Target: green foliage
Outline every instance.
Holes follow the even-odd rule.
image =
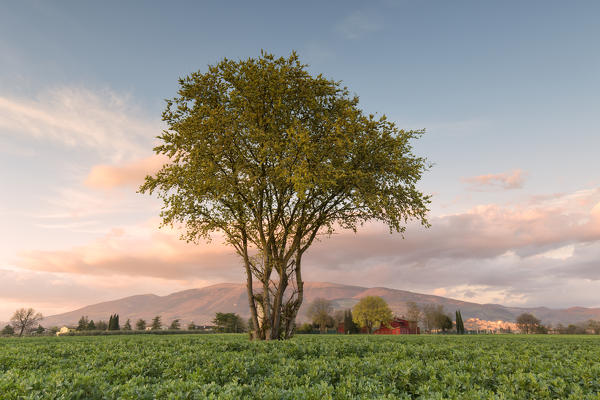
[[[291,340],[266,343],[249,342],[244,335],[136,335],[110,336],[111,332],[105,332],[107,336],[85,337],[61,337],[3,338],[0,342],[0,392],[3,400],[34,399],[355,399],[597,399],[600,392],[600,342],[597,336],[475,335],[449,336],[301,335]]]
[[[178,319],[174,319],[176,320],[173,320],[169,327],[169,329],[174,330],[179,330],[180,328],[180,320]]]
[[[198,71],[180,80],[178,96],[168,101],[162,118],[168,127],[159,138],[161,142],[154,152],[168,157],[168,161],[156,175],[147,177],[139,191],[158,194],[164,204],[161,214],[163,225],[184,225],[182,238],[194,242],[211,238],[213,232],[221,232],[243,261],[246,271],[255,338],[272,339],[290,336],[302,299],[301,258],[318,235],[330,234],[337,229],[357,229],[365,221],[376,220],[388,225],[391,231],[404,232],[408,220],[415,219],[425,225],[430,198],[418,191],[416,185],[428,167],[426,160],[412,154],[412,142],[424,132],[400,130],[384,116],[367,115],[358,107],[358,99],[337,81],[311,75],[295,53],[286,59],[263,53],[260,57],[237,61],[225,59],[203,72]],[[253,280],[260,282],[261,290],[253,291]],[[289,285],[295,289],[288,297],[284,296]]]
[[[187,327],[187,330],[196,330],[197,327],[196,326],[193,321],[189,323]]]
[[[457,310],[456,313],[456,329],[458,334],[464,334],[465,332],[464,324],[460,310]]]
[[[352,309],[353,321],[361,327],[366,327],[369,333],[371,333],[376,325],[388,322],[393,318],[392,312],[388,305],[381,297],[375,296],[366,296],[359,301]]]
[[[118,313],[110,316],[108,326],[108,330],[120,330],[119,317]]]
[[[138,330],[142,331],[146,329],[146,325],[147,325],[146,321],[143,319],[139,319],[136,323],[136,330]]]
[[[79,331],[83,331],[88,330],[89,322],[89,321],[87,316],[82,316],[79,321],[76,330]]]
[[[299,327],[297,329],[297,333],[302,334],[312,333],[313,332],[313,328],[312,324],[308,323],[304,323]]]
[[[162,329],[162,325],[161,316],[158,315],[154,317],[152,321],[151,328],[153,330],[158,330]]]
[[[440,327],[441,328],[443,332],[447,332],[447,331],[452,329],[453,325],[452,319],[447,315],[444,315]]]
[[[108,330],[108,323],[102,319],[95,324],[96,330],[102,330],[100,331]]]
[[[15,332],[13,326],[9,324],[8,324],[2,329],[1,333],[4,335],[13,335]]]
[[[246,327],[242,318],[238,315],[234,313],[224,313],[216,312],[215,319],[211,322],[217,327],[217,331],[223,333],[239,333],[244,332]]]
[[[353,311],[349,309],[344,311],[344,329],[345,333],[350,334],[355,334],[360,332],[359,328],[356,324],[353,319],[352,312]]]
[[[123,327],[123,330],[130,331],[132,330],[130,319],[127,319],[126,322]]]
[[[89,330],[95,330],[97,329],[95,324],[93,320],[90,320],[88,325],[87,328]]]

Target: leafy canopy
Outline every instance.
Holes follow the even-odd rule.
[[[392,312],[387,303],[381,297],[375,296],[366,296],[357,303],[352,310],[352,317],[355,323],[362,327],[366,327],[370,333],[375,325],[385,323],[393,319]]]
[[[360,223],[372,219],[383,221],[393,230],[403,232],[405,222],[414,216],[424,224],[429,198],[418,191],[415,185],[427,167],[425,159],[413,156],[410,141],[423,132],[400,130],[384,116],[380,118],[364,114],[358,107],[358,99],[337,81],[310,75],[295,53],[288,58],[279,58],[263,53],[260,58],[237,61],[225,59],[204,73],[196,72],[180,80],[179,95],[168,101],[162,118],[169,126],[159,138],[162,143],[154,149],[171,159],[155,176],[148,176],[140,192],[158,192],[164,203],[162,215],[164,224],[182,223],[186,225],[185,240],[196,241],[201,238],[209,239],[211,232],[222,231],[239,253],[243,252],[243,238],[261,250],[271,242],[280,246],[292,243],[291,253],[304,243],[306,249],[321,227],[331,233],[336,226],[355,230]]]

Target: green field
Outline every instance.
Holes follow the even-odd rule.
[[[600,399],[600,338],[592,336],[425,336],[372,336],[304,335],[285,342],[255,343],[240,335],[175,335],[171,336],[136,335],[132,336],[61,337],[0,339],[0,398],[5,399],[164,399],[244,398],[265,399],[347,399],[351,398],[424,399]]]

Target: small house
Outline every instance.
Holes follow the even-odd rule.
[[[67,334],[73,330],[65,326],[63,326],[63,328],[62,326],[58,332],[56,332],[56,336],[61,336],[59,335]]]
[[[398,317],[394,317],[394,319],[387,323],[382,325],[372,333],[376,334],[420,334],[420,329],[419,329],[417,321],[409,321]]]

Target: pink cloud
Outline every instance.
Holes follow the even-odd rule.
[[[472,260],[493,259],[512,252],[523,259],[571,244],[596,242],[600,240],[600,189],[582,191],[534,204],[527,202],[506,207],[493,204],[479,206],[465,212],[432,218],[432,228],[426,229],[416,226],[409,226],[405,241],[398,235],[390,235],[384,227],[376,224],[368,224],[355,235],[350,232],[343,232],[317,243],[308,251],[305,263],[314,271],[334,271],[348,273],[376,268],[378,277],[384,276],[400,266],[425,265],[433,260]],[[165,229],[156,231],[157,220],[145,225],[113,231],[101,238],[86,245],[62,251],[30,251],[22,254],[16,265],[26,269],[80,274],[146,276],[167,279],[216,279],[239,281],[243,276],[238,258],[230,247],[223,245],[218,239],[212,243],[188,244],[179,239],[179,232]],[[315,275],[310,280],[319,280]]]
[[[121,186],[137,187],[142,184],[146,175],[153,174],[157,172],[168,160],[167,156],[159,155],[152,156],[117,165],[97,165],[92,168],[85,181],[85,185],[92,188],[108,189]]]
[[[29,251],[21,253],[15,264],[20,268],[39,271],[91,275],[112,275],[149,277],[174,280],[207,279],[216,277],[220,279],[241,278],[241,263],[234,254],[233,250],[216,240],[210,243],[189,244],[179,239],[179,233],[168,229],[157,231],[151,228],[141,232],[142,227],[132,227],[128,229],[114,229],[104,236],[86,245],[58,251]],[[237,274],[233,274],[234,269]]]
[[[431,217],[432,227],[408,226],[404,241],[399,234],[390,235],[385,227],[378,224],[367,224],[356,233],[342,232],[318,242],[307,252],[304,262],[304,280],[327,281],[366,286],[384,286],[431,293],[435,289],[443,288],[451,296],[474,292],[478,299],[488,298],[486,294],[497,293],[501,301],[534,303],[539,304],[574,304],[578,301],[590,303],[590,296],[578,295],[588,286],[590,291],[600,286],[597,261],[600,256],[600,187],[568,194],[539,197],[536,203],[529,199],[506,206],[494,204],[478,206],[460,213]],[[112,280],[116,283],[150,279],[165,282],[165,286],[189,286],[197,282],[242,282],[244,275],[242,264],[231,248],[217,238],[211,243],[189,244],[179,240],[179,231],[167,229],[157,230],[158,220],[154,219],[141,224],[113,230],[104,236],[85,245],[63,250],[23,252],[13,264],[19,269],[97,280]],[[550,294],[567,284],[579,288],[577,292],[555,299]],[[560,258],[553,254],[562,251]]]
[[[524,171],[517,169],[510,172],[495,174],[480,175],[473,177],[463,178],[463,182],[470,184],[472,188],[481,190],[485,188],[519,189],[523,187],[525,176]]]

